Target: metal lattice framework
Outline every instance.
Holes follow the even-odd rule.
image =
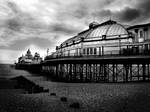
[[[73,58],[71,61],[69,57],[69,59],[55,60],[48,61],[44,63],[43,64],[43,70],[53,77],[58,80],[64,81],[77,82],[122,82],[141,81],[149,81],[150,79],[150,56],[146,56],[148,57],[138,57],[129,59],[129,57],[127,58],[123,58],[119,57],[115,59],[108,59],[110,58],[104,59],[83,59],[79,58],[75,60]]]

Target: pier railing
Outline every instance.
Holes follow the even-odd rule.
[[[134,43],[130,44],[114,45],[110,45],[98,47],[99,46],[91,47],[86,47],[88,46],[83,47],[75,48],[77,47],[73,48],[67,48],[58,50],[50,55],[48,56],[46,56],[45,60],[55,59],[62,58],[78,58],[83,57],[87,58],[92,57],[94,58],[108,56],[128,56],[126,57],[131,56],[149,56],[150,54],[150,42],[146,42],[148,43]]]
[[[57,59],[64,58],[95,58],[110,57],[123,57],[124,56],[125,57],[136,56],[134,57],[138,56],[142,56],[140,57],[145,56],[150,56],[150,50],[145,50],[141,53],[137,52],[136,54],[135,52],[127,53],[114,54],[110,54],[98,55],[84,55],[80,54],[80,55],[73,54],[69,56],[65,56],[61,55],[54,56],[50,55],[45,58],[45,60]]]

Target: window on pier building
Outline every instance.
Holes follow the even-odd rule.
[[[97,53],[97,49],[92,47],[88,48],[84,48],[83,50],[83,54],[90,55],[96,55]]]
[[[97,53],[97,49],[95,47],[94,49],[94,55],[98,54]]]
[[[140,31],[140,38],[143,38],[144,36],[143,31]]]
[[[146,45],[144,46],[146,51],[148,50],[148,44],[144,44]]]
[[[83,54],[86,54],[86,49],[84,47],[83,52]]]
[[[88,47],[87,49],[87,55],[89,55],[89,53],[90,49]]]
[[[90,53],[92,56],[93,52],[93,48],[90,48]]]

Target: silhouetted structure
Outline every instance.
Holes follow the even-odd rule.
[[[18,63],[16,63],[16,68],[19,69],[24,69],[36,72],[40,72],[41,70],[41,64],[40,63],[42,62],[42,58],[41,58],[39,53],[36,52],[33,57],[29,48],[27,52],[24,57],[24,55],[22,55],[22,56],[18,58]]]
[[[27,52],[24,57],[24,55],[22,55],[22,56],[18,58],[18,63],[23,63],[21,64],[27,63],[31,63],[29,64],[36,63],[40,63],[42,61],[42,57],[41,59],[39,52],[38,54],[37,51],[33,57],[29,48]]]

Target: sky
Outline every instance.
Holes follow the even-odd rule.
[[[150,0],[0,0],[0,63],[14,63],[20,55],[27,53],[26,52],[29,47],[33,55],[36,52],[40,53],[42,57],[46,56],[47,52],[46,52],[48,47],[50,52],[55,51],[55,47],[60,44],[67,39],[73,37],[78,33],[88,28],[89,22],[96,21],[100,23],[104,22],[110,19],[117,21],[122,24],[129,25],[148,23],[150,22]]]

